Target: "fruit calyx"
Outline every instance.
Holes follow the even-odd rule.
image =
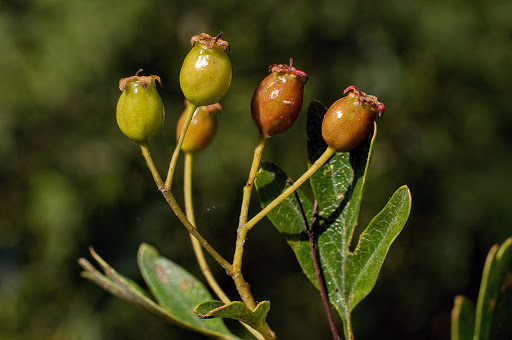
[[[308,79],[308,78],[307,74],[303,71],[297,69],[297,68],[293,67],[293,58],[290,58],[290,63],[288,64],[274,64],[269,66],[269,72],[286,73],[295,75],[301,79],[305,85]]]
[[[191,44],[193,47],[196,43],[200,43],[205,45],[210,49],[211,49],[215,46],[217,46],[221,48],[224,52],[229,51],[230,51],[230,46],[228,42],[220,38],[223,34],[222,30],[216,37],[214,37],[206,33],[202,33],[194,36],[191,39]]]
[[[139,76],[139,75],[143,70],[144,69],[139,69],[135,74],[134,76],[123,78],[119,80],[119,88],[122,92],[123,91],[128,83],[135,81],[141,86],[145,89],[150,86],[154,82],[158,81],[161,87],[163,85],[162,84],[159,76],[154,75],[144,76]]]
[[[382,116],[385,110],[385,105],[381,102],[379,102],[376,96],[370,95],[364,92],[359,90],[356,86],[349,86],[344,90],[343,94],[346,94],[348,92],[353,93],[359,103],[371,106],[372,110],[377,112],[379,113],[379,117]]]

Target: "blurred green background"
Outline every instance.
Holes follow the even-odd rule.
[[[240,1],[88,0],[0,1],[0,168],[0,339],[201,339],[205,338],[166,323],[113,297],[79,276],[78,257],[87,256],[90,245],[119,271],[141,283],[136,263],[137,246],[144,241],[157,247],[160,252],[200,277],[187,235],[156,190],[137,145],[123,136],[115,124],[115,107],[119,94],[118,79],[132,75],[140,68],[162,77],[163,86],[159,90],[168,111],[163,132],[149,143],[161,172],[165,173],[174,141],[174,127],[184,104],[177,80],[182,60],[190,48],[190,37],[203,31],[215,35],[222,30],[232,47],[233,79],[231,89],[224,100],[218,135],[209,149],[196,157],[195,181],[196,213],[199,227],[224,256],[231,257],[242,189],[248,172],[257,135],[248,111],[253,90],[266,75],[268,65],[294,58],[296,66],[309,74],[304,107],[312,97],[331,105],[347,85],[356,85],[386,103],[386,114],[379,121],[379,133],[360,221],[362,227],[381,209],[398,185],[408,184],[413,194],[413,207],[408,224],[391,249],[373,293],[353,311],[355,338],[448,339],[449,316],[455,294],[463,293],[475,301],[487,249],[511,235],[512,111],[509,104],[512,87],[512,2],[507,0],[485,1],[285,1]],[[291,251],[266,219],[248,235],[244,272],[258,300],[271,299],[270,323],[282,339],[329,339],[330,334],[318,293],[301,273]],[[271,138],[262,158],[277,162],[296,179],[306,168],[304,113],[288,133]],[[215,274],[232,297],[237,296],[230,281],[214,263]],[[255,197],[252,213],[259,207]],[[179,175],[174,188],[180,189]]]

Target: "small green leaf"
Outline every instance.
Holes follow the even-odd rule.
[[[494,245],[489,252],[484,267],[478,300],[476,309],[475,330],[474,339],[508,339],[512,338],[512,238],[508,238],[501,246]]]
[[[252,312],[242,301],[235,301],[225,305],[222,301],[213,301],[207,301],[200,304],[196,307],[195,312],[200,318],[228,318],[241,321],[249,325],[255,329],[258,329],[264,325],[266,321],[266,318],[270,308],[270,302],[266,301],[260,302]]]
[[[452,311],[451,322],[451,340],[472,340],[473,338],[475,317],[475,308],[473,303],[468,299],[462,295],[458,295],[455,299],[454,303],[454,307]]]
[[[194,312],[194,307],[204,301],[212,300],[212,296],[203,284],[181,267],[174,263],[168,259],[161,257],[155,248],[146,244],[141,244],[138,254],[138,261],[141,272],[145,281],[161,307],[166,310],[184,326],[207,335],[222,338],[237,339],[226,327],[221,319],[204,320],[198,318]]]

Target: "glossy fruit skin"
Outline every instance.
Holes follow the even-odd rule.
[[[159,76],[136,76],[120,79],[120,88],[123,92],[118,100],[116,111],[116,119],[119,127],[123,133],[129,138],[139,143],[148,141],[157,134],[163,125],[165,117],[165,112],[162,100],[156,88],[156,81],[160,82]]]
[[[198,107],[195,112],[186,133],[181,149],[183,152],[196,153],[207,147],[213,139],[217,130],[217,114],[222,111],[222,107],[217,103],[211,105]],[[176,141],[179,138],[187,112],[186,108],[178,121],[176,131]]]
[[[384,104],[378,102],[377,98],[360,91],[355,86],[350,86],[343,92],[348,94],[335,102],[331,106],[327,111],[322,122],[322,135],[327,145],[333,148],[338,152],[347,152],[352,150],[362,143],[372,133],[377,115],[381,116],[384,111]]]
[[[307,75],[303,72],[296,69],[290,65],[272,65],[270,68],[271,72],[259,85],[254,92],[251,103],[251,115],[253,120],[261,132],[269,136],[282,133],[289,129],[296,120],[301,109],[303,98],[304,85],[307,79]]]
[[[232,77],[232,69],[230,60],[226,52],[229,48],[229,44],[223,40],[209,36],[210,35],[202,34],[208,36],[207,40],[200,40],[205,38],[192,38],[192,43],[193,47],[186,57],[183,63],[180,74],[180,86],[186,99],[197,106],[204,106],[218,102],[225,96],[229,89]],[[210,38],[217,41],[208,40]]]

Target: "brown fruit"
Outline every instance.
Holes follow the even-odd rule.
[[[325,114],[322,125],[322,135],[326,144],[339,152],[347,152],[352,150],[365,140],[373,130],[376,117],[383,114],[385,107],[375,96],[369,95],[361,91],[356,86],[350,86],[345,89],[344,93],[349,93],[332,104]]]
[[[261,132],[269,136],[282,133],[291,127],[297,118],[302,105],[304,84],[307,82],[307,74],[299,70],[292,66],[293,59],[290,59],[290,65],[271,65],[269,68],[270,74],[261,82],[254,92],[251,103],[251,115],[255,123]]]
[[[222,106],[218,103],[199,107],[195,112],[186,133],[181,149],[184,152],[195,153],[201,151],[209,145],[215,136],[217,128],[217,121],[216,114],[222,111]],[[176,135],[176,139],[177,141],[181,132],[186,115],[188,109],[185,109],[177,124]],[[186,103],[188,107],[188,102],[186,102]]]

